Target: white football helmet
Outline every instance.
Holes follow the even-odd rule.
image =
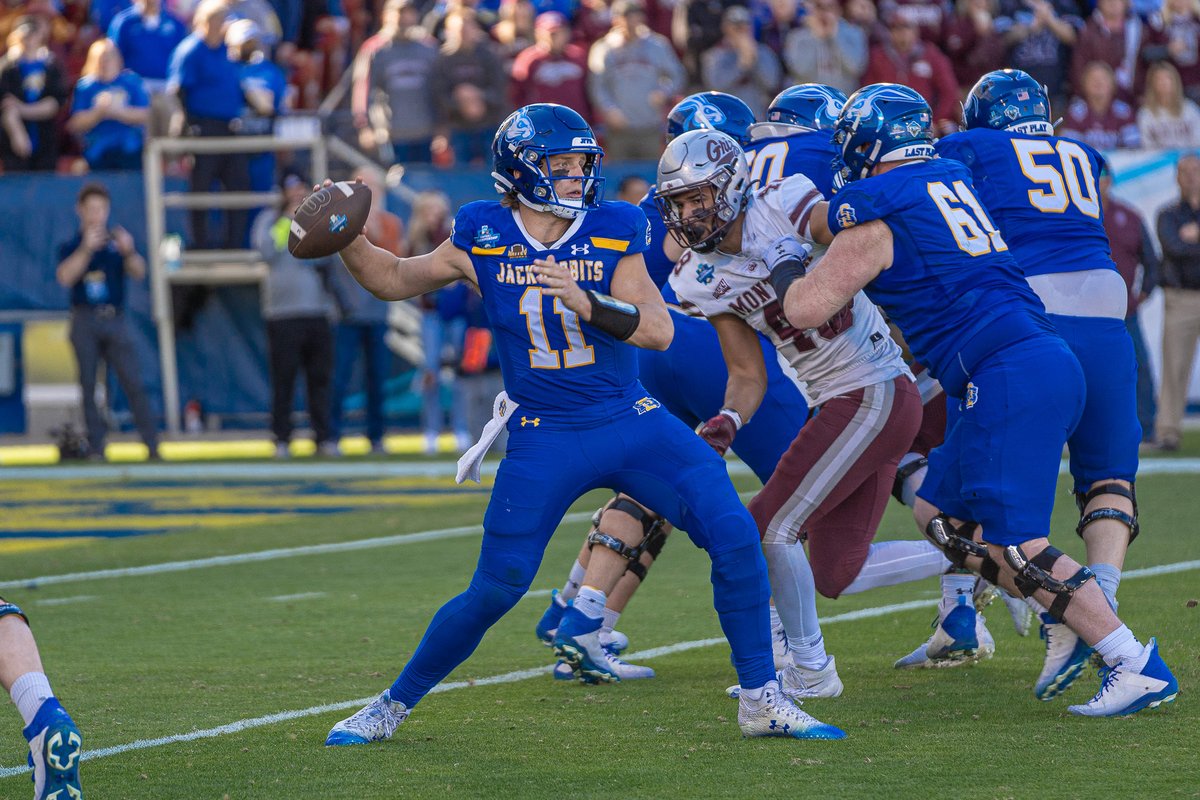
[[[680,246],[704,253],[710,252],[718,246],[748,202],[750,185],[748,163],[741,146],[730,136],[715,130],[698,129],[684,133],[669,142],[659,162],[655,200],[667,228]],[[698,191],[703,195],[701,207],[683,215],[680,201]]]

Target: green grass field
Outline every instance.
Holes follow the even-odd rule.
[[[1144,798],[1200,796],[1200,718],[1190,696],[1200,677],[1200,595],[1200,464],[1176,460],[1175,474],[1144,473],[1137,484],[1144,532],[1130,552],[1127,570],[1193,562],[1179,571],[1128,578],[1121,586],[1122,616],[1140,637],[1156,635],[1183,688],[1176,704],[1124,720],[1086,720],[1066,714],[1066,703],[1086,701],[1099,684],[1090,672],[1059,701],[1039,703],[1030,692],[1043,655],[1038,637],[1018,638],[999,602],[987,612],[998,654],[980,666],[899,673],[890,664],[925,639],[938,591],[934,580],[822,603],[826,638],[847,688],[843,698],[807,702],[807,711],[850,732],[846,741],[742,740],[724,687],[736,681],[725,644],[704,644],[719,634],[704,555],[678,534],[620,624],[637,651],[694,643],[645,661],[659,671],[656,680],[593,688],[520,673],[550,664],[532,629],[579,547],[584,522],[562,525],[529,596],[488,635],[475,655],[384,744],[324,749],[327,729],[393,680],[438,605],[464,587],[474,566],[487,490],[457,490],[449,480],[376,476],[339,477],[339,464],[320,477],[272,476],[273,464],[246,478],[198,475],[171,463],[132,471],[122,480],[83,470],[72,479],[12,478],[0,484],[2,596],[22,605],[31,617],[53,685],[85,734],[84,786],[90,798],[616,798],[801,796],[863,798]],[[0,798],[31,797],[18,715],[10,708],[0,739]],[[1065,484],[1055,526],[1057,544],[1077,556],[1076,514]],[[905,509],[891,507],[879,538],[916,536]],[[380,541],[354,550],[337,545],[419,532],[449,530],[448,534]],[[572,509],[588,513],[604,499],[597,492]],[[873,608],[878,615],[838,620],[838,616]],[[908,601],[927,601],[928,608],[891,609]],[[294,548],[333,544],[321,552],[296,553]],[[753,479],[738,477],[739,489],[753,490]]]

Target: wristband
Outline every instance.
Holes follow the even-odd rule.
[[[720,409],[719,414],[729,417],[735,426],[735,430],[740,430],[744,423],[741,416],[737,410],[728,407]]]
[[[640,323],[640,311],[635,305],[618,300],[610,296],[589,289],[586,293],[591,302],[591,316],[588,324],[622,341],[629,339],[637,329]]]

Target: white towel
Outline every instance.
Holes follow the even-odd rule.
[[[476,483],[480,483],[480,470],[481,464],[488,450],[498,437],[510,418],[520,405],[509,398],[505,391],[501,391],[495,398],[493,406],[493,417],[485,426],[478,441],[461,456],[457,463],[456,483],[461,484],[468,478]]]

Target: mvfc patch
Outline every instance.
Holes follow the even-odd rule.
[[[648,396],[640,399],[633,406],[640,416],[643,414],[661,407],[661,404],[653,398]]]

